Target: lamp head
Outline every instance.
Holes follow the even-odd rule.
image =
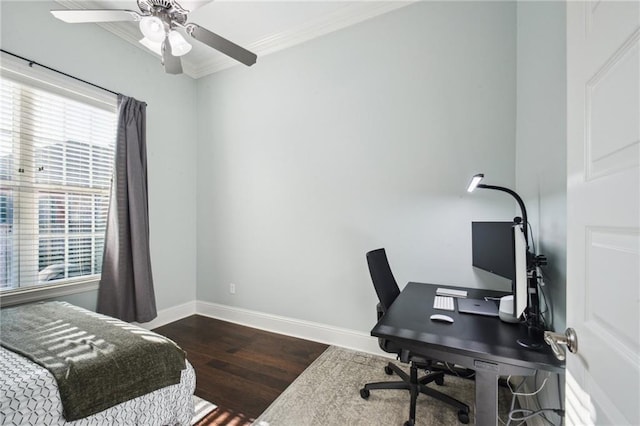
[[[480,182],[484,177],[484,174],[477,174],[472,177],[472,178],[468,186],[467,191],[469,192],[473,192]]]

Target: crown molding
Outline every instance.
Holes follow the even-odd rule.
[[[324,15],[285,31],[272,34],[248,45],[247,49],[253,51],[260,57],[288,48],[330,33],[356,24],[414,3],[419,0],[411,0],[407,1],[363,1],[351,3],[331,13]],[[226,57],[219,57],[204,62],[199,66],[192,69],[193,77],[197,79],[239,64],[235,61]]]
[[[260,57],[291,47],[330,33],[356,24],[414,3],[419,0],[393,0],[389,1],[354,1],[330,13],[323,15],[304,23],[278,33],[271,34],[246,46],[248,50],[252,51]],[[219,53],[214,58],[196,63],[182,56],[183,72],[191,78],[197,79],[240,64],[238,62]],[[117,23],[98,23],[97,25],[159,59],[160,57],[147,49],[139,43],[140,35],[136,30]],[[54,0],[65,8],[87,8],[87,5],[96,3],[79,0]]]

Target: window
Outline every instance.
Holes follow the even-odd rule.
[[[97,280],[101,271],[103,247],[116,136],[116,97],[102,94],[97,97],[85,88],[79,89],[69,81],[54,80],[28,68],[11,67],[3,62],[0,85],[0,292],[37,286]]]

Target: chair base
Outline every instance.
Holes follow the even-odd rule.
[[[454,407],[458,409],[458,420],[465,425],[469,422],[469,406],[447,395],[426,386],[429,383],[434,382],[439,385],[444,384],[444,372],[437,372],[431,373],[419,378],[417,372],[419,367],[414,363],[410,363],[410,375],[406,374],[402,369],[390,362],[385,368],[385,372],[388,374],[396,373],[403,381],[367,383],[360,391],[360,394],[363,399],[368,399],[371,390],[384,389],[397,389],[408,390],[411,396],[410,403],[410,412],[409,419],[404,426],[413,426],[415,423],[415,418],[417,398],[418,394],[422,393]]]

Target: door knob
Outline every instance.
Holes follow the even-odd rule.
[[[544,339],[547,344],[551,346],[553,352],[557,359],[562,361],[565,360],[566,356],[565,352],[560,347],[560,345],[566,345],[568,349],[571,353],[577,353],[578,347],[578,341],[576,331],[572,328],[567,328],[564,334],[547,331],[544,332]]]

